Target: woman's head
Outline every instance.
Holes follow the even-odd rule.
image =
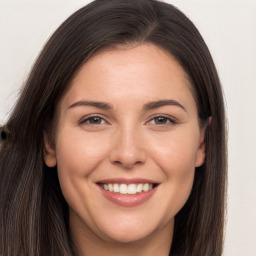
[[[191,91],[190,83],[185,72],[175,59],[168,53],[160,48],[146,43],[130,48],[121,47],[96,54],[85,63],[74,78],[68,91],[61,100],[58,110],[58,118],[53,147],[46,136],[45,143],[46,147],[45,162],[49,167],[55,167],[57,162],[58,176],[63,194],[70,208],[69,220],[71,232],[74,237],[80,238],[86,235],[95,240],[97,236],[111,244],[116,241],[128,243],[142,240],[151,236],[171,237],[174,223],[174,217],[179,211],[188,199],[193,184],[195,167],[201,166],[204,161],[204,139],[205,127],[199,124],[196,104]],[[136,192],[143,186],[145,191]]]
[[[109,70],[119,83],[116,90],[122,91],[121,77],[132,68],[144,61],[146,68],[150,64],[159,63],[154,70],[156,70],[162,63],[163,67],[158,69],[158,77],[172,79],[179,77],[187,87],[176,88],[177,92],[189,93],[194,103],[197,128],[188,130],[196,155],[197,155],[196,144],[199,149],[199,162],[194,158],[194,167],[188,179],[186,196],[179,207],[176,215],[172,251],[192,255],[220,254],[222,247],[223,224],[225,189],[225,120],[222,94],[217,74],[208,49],[195,27],[185,16],[172,6],[158,1],[140,0],[132,1],[116,0],[104,1],[98,0],[79,10],[63,23],[50,39],[39,56],[19,100],[7,125],[10,135],[1,152],[1,171],[3,175],[1,190],[5,198],[10,197],[12,204],[2,199],[6,210],[1,209],[5,222],[10,223],[9,214],[13,208],[18,207],[16,212],[12,212],[13,225],[9,225],[2,243],[6,245],[8,235],[16,239],[23,234],[23,244],[27,244],[30,251],[34,253],[46,242],[54,241],[48,249],[40,248],[49,252],[57,248],[63,253],[71,250],[64,241],[69,240],[67,203],[62,196],[55,167],[56,160],[60,179],[64,177],[59,171],[66,158],[60,161],[58,147],[58,138],[62,138],[61,129],[67,124],[62,117],[63,105],[76,98],[70,96],[78,84],[77,80],[84,72],[88,75],[88,66],[92,65],[94,72],[98,69],[99,79],[104,77],[104,61],[110,61],[110,66],[118,70]],[[175,87],[170,82],[170,92],[164,83],[153,83],[154,71],[143,79],[149,82],[141,85],[142,80],[136,84],[137,90],[132,83],[130,89],[124,88],[129,97],[142,97],[142,86],[145,86],[145,95],[141,102],[157,102],[157,95],[161,96],[160,100],[168,100]],[[120,103],[126,117],[128,109],[134,109],[133,114],[141,107],[136,99],[126,110],[123,102],[116,101],[113,97],[118,94],[113,92],[108,103],[112,103],[117,110]],[[82,75],[81,83],[85,83],[84,91],[78,90],[78,94],[83,91],[85,99],[99,85],[98,92],[104,89],[103,79],[100,83],[91,81],[92,90],[86,85],[87,77]],[[174,93],[173,112],[182,111],[179,95]],[[142,159],[134,161],[140,163],[145,162],[143,150],[134,154]],[[153,172],[153,180],[160,184],[162,176]],[[140,121],[149,121],[149,112],[143,112]],[[123,160],[114,157],[116,172]],[[71,204],[66,193],[66,188],[60,180],[65,199]],[[97,172],[93,179],[97,182],[102,181],[102,177],[97,177]],[[107,83],[106,92],[113,86],[114,78],[111,84]],[[40,231],[44,239],[32,235]],[[148,136],[149,140],[145,137],[143,143],[150,141],[155,135]],[[50,224],[51,228],[42,229],[42,224]],[[172,150],[171,146],[164,140],[165,148]],[[103,93],[98,101],[107,101]],[[106,143],[104,135],[100,135],[102,143]],[[158,131],[153,134],[160,133],[168,138],[165,132]],[[172,77],[172,71],[178,69],[178,73]],[[4,183],[14,185],[3,188]],[[19,231],[15,231],[19,225],[23,226]],[[160,116],[159,122],[167,121]],[[25,225],[29,225],[30,229],[26,232]],[[117,114],[111,116],[117,121]],[[140,178],[146,179],[146,172]],[[68,133],[63,133],[68,141]],[[75,160],[78,152],[73,152]],[[120,69],[118,69],[118,57],[120,62]],[[97,136],[92,132],[90,138]],[[124,69],[129,63],[130,69]],[[156,94],[150,97],[155,89]],[[122,61],[123,56],[128,61]],[[133,75],[130,81],[134,83]],[[165,90],[167,98],[163,97]],[[113,139],[118,134],[114,132]],[[183,157],[187,151],[185,147]],[[86,158],[90,158],[89,151]],[[194,139],[191,130],[195,133]],[[126,178],[130,175],[125,172]],[[145,129],[150,129],[144,124]],[[112,176],[117,175],[113,171]],[[181,158],[182,154],[176,156]]]

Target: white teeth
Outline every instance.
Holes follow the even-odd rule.
[[[120,193],[123,194],[127,194],[127,185],[125,184],[121,184],[120,187]]]
[[[113,191],[113,187],[112,184],[108,184],[108,189],[111,193]]]
[[[149,191],[149,184],[147,183],[143,185],[143,191],[145,192]]]
[[[143,184],[138,184],[137,187],[136,192],[138,193],[142,192],[143,188]]]
[[[119,192],[120,190],[119,189],[119,185],[118,184],[114,184],[113,187],[113,192]]]
[[[145,192],[149,191],[153,189],[153,184],[145,183],[146,184],[139,183],[141,184],[120,184],[114,183],[116,184],[101,184],[100,186],[104,189],[109,191],[112,192],[123,194],[128,194],[132,195],[138,193]]]
[[[129,184],[128,187],[128,194],[136,194],[136,185],[134,184]]]

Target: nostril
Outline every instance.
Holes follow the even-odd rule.
[[[132,163],[118,161],[114,161],[113,164],[118,165],[126,169],[130,169],[134,167],[134,165],[138,164],[136,163],[138,162]]]

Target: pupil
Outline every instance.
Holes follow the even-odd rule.
[[[91,123],[96,124],[100,124],[101,122],[100,118],[98,117],[93,117],[90,119]]]
[[[166,118],[164,117],[157,117],[156,119],[156,123],[159,124],[167,123],[166,122]]]

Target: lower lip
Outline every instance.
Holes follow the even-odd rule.
[[[106,199],[117,205],[127,207],[134,207],[144,203],[145,202],[151,198],[155,192],[157,188],[158,187],[156,187],[149,191],[145,192],[138,193],[133,195],[123,194],[112,192],[106,190],[100,187],[101,192]]]

